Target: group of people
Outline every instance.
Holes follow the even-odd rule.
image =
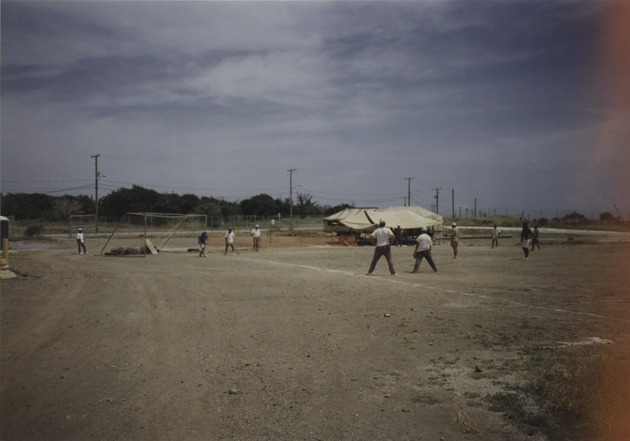
[[[224,236],[225,246],[224,255],[226,255],[231,248],[232,254],[240,254],[234,246],[235,242],[235,231],[230,227]],[[206,253],[206,249],[208,241],[208,235],[206,231],[203,231],[198,237],[199,257],[207,257]],[[253,241],[253,251],[258,252],[260,248],[260,244],[261,234],[259,225],[257,225],[250,231]]]
[[[225,249],[224,253],[226,256],[228,251],[231,247],[232,253],[240,253],[234,248],[235,234],[233,229],[229,228],[225,235]],[[198,237],[199,257],[207,257],[206,250],[208,242],[208,235],[206,231],[203,231]],[[85,242],[85,236],[82,228],[78,228],[76,239],[79,254],[87,254]],[[261,237],[259,225],[256,225],[251,231],[251,235],[253,239],[253,250],[257,252],[260,247],[260,237]]]
[[[372,275],[377,263],[381,257],[385,257],[391,275],[396,275],[391,252],[391,238],[398,239],[398,235],[388,228],[385,221],[381,220],[378,227],[371,235],[375,239],[376,243],[373,257],[367,273],[367,275]],[[431,250],[433,243],[426,227],[421,227],[421,233],[416,240],[416,245],[413,254],[415,262],[412,272],[417,273],[423,259],[426,259],[428,263],[435,272],[438,272],[437,267],[431,256]],[[397,239],[394,243],[398,246]]]
[[[399,226],[393,231],[387,227],[385,221],[381,220],[378,227],[371,235],[376,242],[374,253],[368,270],[367,275],[372,275],[377,263],[381,257],[385,257],[391,275],[396,275],[391,253],[391,242],[393,237],[395,246],[402,246],[402,231]],[[417,273],[423,260],[426,260],[434,272],[438,272],[437,267],[432,257],[431,252],[433,241],[426,227],[422,227],[419,235],[416,239],[416,244],[413,253],[415,260],[412,273]],[[539,234],[538,225],[534,225],[534,230],[529,229],[527,222],[524,222],[522,227],[521,236],[521,245],[526,259],[529,257],[530,245],[533,252],[537,246],[540,251]],[[456,223],[452,223],[450,231],[448,235],[453,253],[453,259],[457,259],[458,251],[459,236]],[[491,236],[491,245],[493,249],[499,246],[499,237],[502,231],[494,224]]]
[[[393,237],[395,246],[401,247],[403,240],[401,227],[397,226],[394,232],[386,226],[386,222],[381,220],[379,226],[371,235],[376,241],[375,251],[367,274],[371,275],[379,259],[385,257],[391,274],[396,275],[391,254],[391,241]],[[432,269],[437,273],[437,268],[431,256],[431,250],[433,243],[432,239],[428,232],[426,227],[421,227],[421,234],[417,237],[413,255],[415,262],[412,273],[416,273],[423,259],[427,260]],[[528,222],[523,222],[520,239],[525,259],[528,259],[530,251],[534,251],[536,247],[540,250],[538,225],[535,225],[533,230],[529,229]],[[452,223],[449,235],[451,247],[453,251],[453,259],[457,259],[459,238],[456,223]],[[239,252],[234,248],[235,238],[235,231],[230,227],[225,234],[225,256],[230,248],[233,254]],[[208,239],[207,231],[203,231],[198,237],[199,257],[207,257],[206,250]],[[260,248],[261,232],[258,224],[250,231],[253,241],[253,251],[258,252]],[[87,254],[85,243],[85,236],[82,228],[78,228],[76,239],[79,254]],[[501,231],[495,224],[491,234],[492,248],[498,247]]]
[[[536,246],[540,252],[539,234],[538,225],[534,225],[534,230],[531,230],[528,225],[528,222],[524,222],[522,226],[521,235],[520,234],[521,247],[523,251],[525,259],[528,259],[530,251],[534,251]]]

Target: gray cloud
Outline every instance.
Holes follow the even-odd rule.
[[[2,191],[59,191],[64,180],[83,179],[87,186],[93,176],[90,155],[99,152],[108,176],[104,189],[138,184],[162,191],[191,192],[237,200],[265,191],[275,197],[288,196],[288,168],[298,168],[293,179],[322,204],[352,203],[383,206],[402,204],[407,191],[405,177],[414,177],[412,202],[428,206],[433,203],[433,188],[455,189],[458,206],[471,207],[476,197],[483,207],[538,210],[608,210],[612,201],[630,208],[630,202],[615,178],[627,170],[628,157],[619,157],[620,148],[610,148],[607,155],[594,155],[599,142],[622,145],[629,129],[606,103],[598,69],[592,62],[601,50],[602,4],[589,1],[358,2],[2,2]]]

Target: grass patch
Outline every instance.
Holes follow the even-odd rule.
[[[503,413],[504,417],[523,429],[529,436],[536,431],[544,432],[550,439],[559,441],[630,440],[630,422],[628,418],[630,411],[630,355],[626,353],[613,353],[591,348],[556,351],[546,350],[535,356],[525,384],[513,392],[501,393],[486,397],[492,411]]]

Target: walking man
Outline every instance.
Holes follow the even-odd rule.
[[[533,230],[532,233],[531,247],[531,251],[534,251],[537,246],[540,252],[539,235],[538,225],[535,225]]]
[[[261,233],[260,232],[259,225],[255,225],[254,229],[251,230],[251,234],[253,239],[253,250],[256,252],[260,251],[259,250]]]
[[[76,238],[77,245],[79,254],[87,254],[85,243],[85,239],[84,234],[82,228],[78,228],[78,232]]]
[[[437,268],[433,260],[431,255],[432,241],[431,237],[427,233],[426,227],[421,227],[421,234],[416,238],[417,243],[414,250],[413,254],[416,260],[413,268],[412,273],[417,273],[423,258],[427,260],[428,263],[435,272],[437,272]]]
[[[452,223],[452,228],[450,234],[450,244],[453,250],[453,259],[457,259],[458,249],[458,243],[459,239],[458,234],[456,223]]]
[[[389,270],[391,275],[396,275],[391,254],[391,240],[394,236],[392,230],[386,227],[386,221],[381,220],[378,227],[371,235],[376,241],[376,245],[372,261],[369,268],[367,275],[371,275],[380,257],[384,256],[388,264]]]
[[[531,230],[529,227],[527,222],[523,222],[521,234],[520,238],[521,242],[521,247],[523,251],[525,259],[528,259],[529,253],[529,249],[530,241],[533,235]]]
[[[492,239],[492,248],[498,247],[499,242],[498,241],[501,231],[497,226],[496,223],[493,228],[491,237]]]
[[[231,248],[232,252],[233,255],[235,251],[234,245],[235,235],[235,234],[232,228],[229,228],[227,232],[225,234],[225,250],[224,255],[227,255],[228,249],[229,248]]]
[[[208,236],[206,231],[204,231],[199,235],[198,239],[199,251],[199,257],[207,257],[206,252],[206,248],[208,240]]]

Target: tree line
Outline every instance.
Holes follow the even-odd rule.
[[[223,217],[241,215],[264,217],[290,216],[291,204],[289,198],[283,200],[266,194],[260,194],[238,202],[232,202],[221,199],[191,194],[160,193],[154,190],[135,185],[130,188],[120,188],[99,199],[99,217],[104,216],[118,218],[129,212],[145,212],[181,214],[204,214],[210,217]],[[94,214],[96,210],[95,202],[90,196],[82,195],[77,196],[71,195],[55,196],[39,193],[9,193],[0,195],[0,205],[3,216],[15,216],[16,219],[25,220],[41,219],[51,221],[67,221],[71,215],[83,215]],[[303,217],[329,215],[352,205],[344,204],[333,206],[322,206],[313,200],[310,193],[297,193],[293,206],[293,216]]]

